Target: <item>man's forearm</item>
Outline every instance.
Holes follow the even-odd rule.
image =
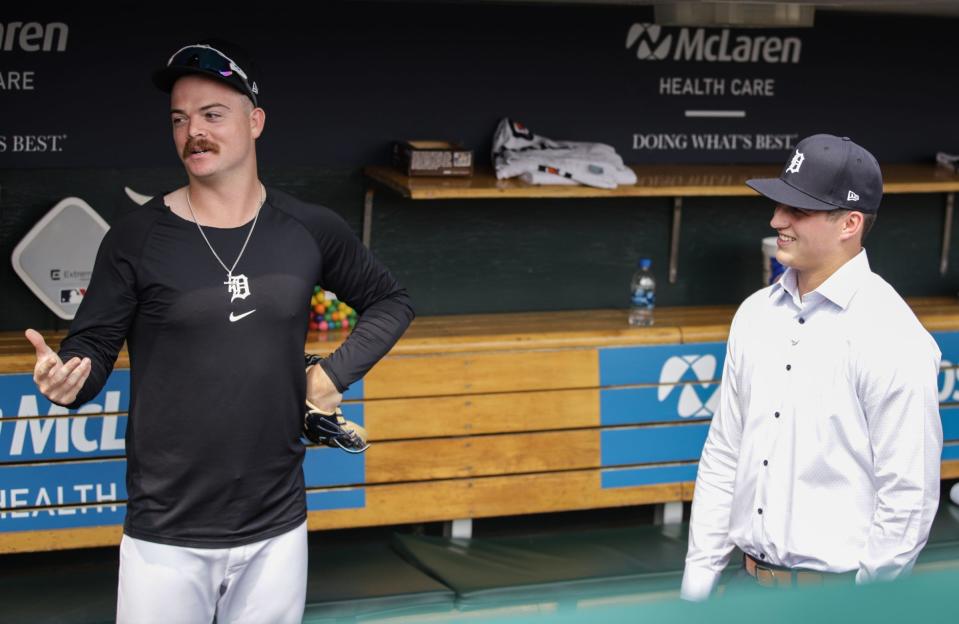
[[[344,392],[352,383],[361,378],[381,359],[386,355],[404,333],[415,316],[410,300],[405,291],[401,291],[379,301],[365,309],[359,318],[356,327],[347,339],[330,357],[323,360],[320,365],[340,392]]]

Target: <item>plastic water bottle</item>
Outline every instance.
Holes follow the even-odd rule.
[[[651,326],[654,322],[655,292],[656,282],[651,270],[652,264],[651,259],[644,258],[639,261],[637,269],[631,279],[631,304],[628,319],[629,325],[636,326]]]

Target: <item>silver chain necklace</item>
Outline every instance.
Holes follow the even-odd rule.
[[[214,257],[226,272],[227,280],[224,284],[228,286],[228,292],[231,296],[231,302],[237,299],[245,299],[251,294],[248,277],[243,274],[233,275],[233,271],[239,262],[246,249],[258,219],[259,213],[265,200],[265,189],[261,186],[261,198],[250,229],[233,265],[228,268],[217,253],[207,237],[197,218],[191,203],[189,188],[186,189],[186,197],[188,208],[201,235]]]

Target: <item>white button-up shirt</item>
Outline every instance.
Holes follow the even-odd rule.
[[[752,295],[742,304],[732,322],[721,384],[719,408],[714,416],[698,468],[681,596],[694,601],[708,597],[735,546],[757,559],[774,565],[837,573],[857,571],[857,582],[894,577],[911,568],[926,541],[938,505],[942,437],[937,382],[941,353],[934,341],[893,287],[871,271],[864,249],[813,291],[800,298],[796,272],[788,268],[779,282]]]

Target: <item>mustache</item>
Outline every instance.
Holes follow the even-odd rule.
[[[209,151],[214,153],[218,153],[218,148],[216,144],[204,138],[200,138],[198,139],[190,139],[184,147],[182,155],[184,159],[188,158],[195,150]]]

